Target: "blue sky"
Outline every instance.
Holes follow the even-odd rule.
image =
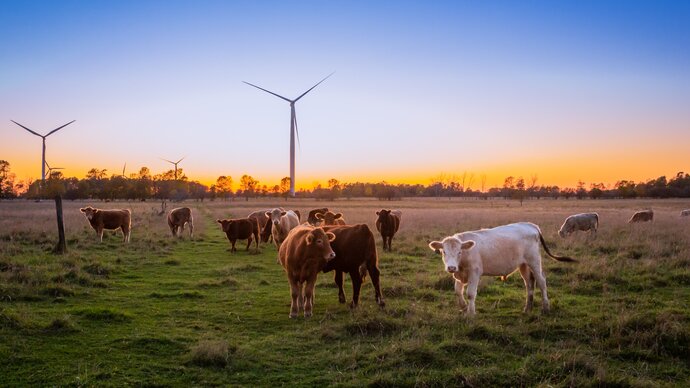
[[[343,180],[427,181],[442,172],[488,174],[490,184],[500,182],[506,176],[539,174],[541,182],[573,186],[577,180],[612,182],[619,178],[639,180],[690,169],[688,159],[680,156],[690,138],[690,2],[639,1],[505,2],[214,2],[4,1],[0,7],[0,49],[3,54],[0,83],[0,158],[9,160],[20,178],[40,175],[40,140],[15,127],[10,118],[43,133],[75,118],[77,122],[48,140],[48,161],[66,167],[65,174],[81,176],[92,166],[116,171],[125,162],[132,167],[146,165],[156,173],[168,168],[158,157],[173,159],[188,155],[182,166],[190,176],[208,181],[222,174],[236,178],[247,172],[264,183],[274,183],[288,173],[289,105],[240,82],[248,81],[289,97],[297,96],[333,70],[337,73],[296,104],[301,140],[297,166],[298,187],[333,177]]]

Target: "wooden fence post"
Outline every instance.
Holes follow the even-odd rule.
[[[54,199],[55,199],[56,212],[57,218],[58,232],[59,240],[53,252],[57,254],[62,254],[66,253],[66,247],[64,225],[63,214],[62,199],[60,195],[56,195]]]

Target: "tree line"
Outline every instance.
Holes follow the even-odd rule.
[[[174,169],[153,175],[147,166],[128,176],[108,173],[105,169],[91,168],[83,178],[65,177],[61,171],[50,171],[43,186],[39,180],[19,181],[11,171],[9,162],[0,159],[0,199],[21,198],[29,199],[50,198],[59,195],[68,200],[85,199],[108,200],[215,200],[246,199],[264,197],[289,198],[290,177],[283,177],[278,185],[266,185],[249,175],[242,175],[237,183],[229,176],[221,176],[210,186],[188,179],[183,170],[178,168],[176,180]],[[690,174],[680,172],[669,180],[664,176],[644,182],[621,180],[610,186],[600,183],[587,183],[580,181],[574,188],[549,185],[538,185],[536,175],[527,178],[508,176],[501,187],[486,188],[484,175],[477,189],[472,189],[475,180],[465,174],[461,177],[441,175],[431,179],[429,184],[392,184],[384,182],[373,183],[365,182],[343,183],[333,177],[325,185],[315,182],[312,189],[301,189],[295,194],[299,197],[332,200],[343,198],[371,197],[383,200],[394,200],[406,197],[424,197],[451,198],[462,197],[479,199],[500,198],[522,201],[529,199],[561,199],[665,198],[677,197],[690,198]]]

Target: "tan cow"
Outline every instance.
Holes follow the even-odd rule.
[[[635,212],[628,222],[629,223],[646,222],[653,221],[653,219],[654,215],[653,210],[649,209],[650,210],[644,210]]]
[[[296,213],[291,210],[284,210],[281,208],[275,208],[265,213],[267,217],[269,217],[272,224],[272,229],[271,231],[276,248],[279,249],[282,242],[286,239],[289,232],[294,228],[299,225],[299,219]]]
[[[330,260],[337,256],[329,244],[335,239],[334,233],[326,233],[322,228],[304,224],[293,228],[286,237],[279,249],[279,260],[286,272],[291,292],[291,307],[289,317],[294,318],[298,316],[300,309],[304,309],[304,318],[311,317],[313,308],[314,287],[318,274]]]
[[[131,211],[128,209],[98,209],[88,206],[88,207],[80,209],[96,232],[99,239],[102,243],[103,233],[103,229],[114,230],[121,229],[123,234],[123,242],[129,242],[131,229]]]
[[[271,209],[261,210],[255,211],[249,214],[247,218],[255,218],[257,221],[259,227],[261,242],[267,243],[271,236],[271,223],[269,223],[270,218],[265,214],[271,211]]]
[[[346,222],[342,216],[342,213],[332,213],[331,211],[327,211],[324,213],[318,213],[314,216],[326,226],[335,225],[346,225]]]
[[[553,255],[548,249],[538,226],[532,223],[522,222],[486,229],[459,233],[445,238],[441,241],[433,241],[428,245],[433,251],[441,252],[446,271],[452,274],[455,280],[455,288],[461,308],[466,309],[469,316],[476,314],[475,303],[480,276],[506,276],[519,270],[524,280],[527,291],[527,297],[524,311],[529,312],[532,307],[535,281],[541,291],[543,312],[549,311],[550,305],[547,294],[546,280],[542,268],[542,260],[540,252],[540,243],[548,255],[557,261],[574,262],[572,258]],[[469,304],[464,300],[464,291],[467,284]]]
[[[187,207],[182,207],[173,209],[168,213],[167,221],[173,237],[177,236],[181,236],[184,231],[185,224],[189,224],[189,233],[190,239],[193,235],[193,219],[191,209]]]
[[[597,230],[599,221],[599,217],[597,213],[580,213],[567,217],[560,229],[558,233],[560,237],[564,238],[576,231],[590,231],[595,235]]]

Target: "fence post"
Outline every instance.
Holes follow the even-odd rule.
[[[57,220],[58,232],[59,240],[53,252],[57,254],[62,254],[66,253],[66,247],[64,225],[63,214],[62,199],[60,195],[55,195],[55,201]]]

